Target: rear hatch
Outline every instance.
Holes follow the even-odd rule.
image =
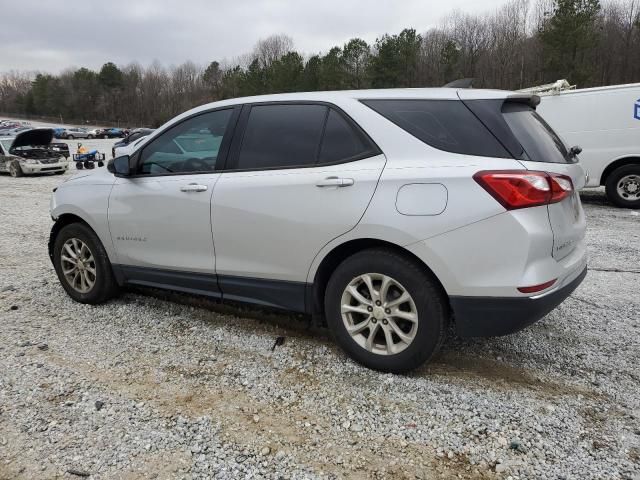
[[[459,97],[465,104],[487,127],[513,156],[527,169],[563,175],[571,179],[573,186],[573,193],[560,202],[549,204],[547,208],[554,241],[552,255],[556,260],[560,260],[568,255],[574,250],[585,235],[585,219],[578,191],[585,185],[585,174],[576,156],[572,154],[553,130],[534,109],[540,99],[535,96],[517,94],[506,98],[482,100],[467,98],[466,91],[459,91]]]

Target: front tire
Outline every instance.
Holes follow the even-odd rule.
[[[68,295],[77,302],[89,304],[97,304],[102,303],[116,295],[118,290],[109,259],[103,246],[96,234],[87,226],[81,223],[74,223],[66,226],[61,229],[54,242],[54,265],[58,278]]]
[[[67,135],[67,136],[66,138],[70,140],[73,140],[74,138],[74,136],[72,135]]]
[[[24,174],[18,162],[16,161],[12,161],[9,167],[9,172],[11,176],[15,178],[20,177],[22,177]]]
[[[418,367],[430,359],[439,349],[444,339],[449,312],[447,299],[433,278],[416,262],[390,249],[376,248],[362,251],[344,260],[335,270],[328,283],[325,295],[325,308],[327,323],[336,341],[350,357],[367,367],[385,372],[404,373]]]
[[[640,208],[640,164],[632,164],[620,167],[613,171],[606,180],[606,193],[609,200],[617,206],[624,208]]]

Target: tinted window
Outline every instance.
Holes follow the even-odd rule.
[[[557,163],[567,163],[569,159],[568,151],[560,138],[539,114],[527,104],[507,102],[502,106],[502,114],[507,124],[526,152],[528,159],[535,161]]]
[[[233,110],[228,109],[206,113],[189,119],[173,127],[150,142],[142,151],[139,169],[139,173],[146,174],[157,174],[213,171],[215,169],[218,153]]]
[[[470,155],[511,158],[511,156],[489,131],[461,101],[453,100],[364,100],[365,104],[423,142],[433,147],[450,152]]]
[[[274,167],[288,167],[312,165],[316,163],[320,141],[327,111],[327,107],[320,105],[303,105],[290,104],[286,105],[259,105],[251,108],[244,135],[236,168],[241,169],[256,169]]]
[[[330,109],[326,124],[320,152],[319,161],[321,163],[335,162],[363,155],[374,151],[369,141],[358,131],[353,128],[342,115],[332,109]]]

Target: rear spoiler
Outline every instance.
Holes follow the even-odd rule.
[[[515,94],[508,95],[504,102],[515,103],[521,103],[526,104],[535,109],[539,105],[541,101],[541,96],[524,93],[515,93]]]

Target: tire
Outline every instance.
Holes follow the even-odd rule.
[[[87,136],[87,139],[93,139],[94,137],[94,136],[90,134],[90,135]]]
[[[74,138],[74,136],[72,135],[67,135],[66,138],[70,140],[73,140]]]
[[[105,134],[105,135],[102,136],[103,139],[108,139],[109,137],[109,136]]]
[[[84,164],[85,169],[93,169],[95,166],[93,162],[89,161],[85,161]]]
[[[325,310],[328,326],[336,341],[351,358],[369,368],[392,373],[404,373],[416,368],[429,360],[439,349],[445,337],[447,323],[450,315],[447,298],[435,280],[416,262],[390,249],[376,248],[361,251],[346,259],[336,268],[327,285],[325,296]],[[403,289],[412,299],[395,306],[399,314],[412,316],[417,320],[411,321],[392,315],[393,310],[384,310],[384,302],[379,308],[373,303],[365,308],[375,313],[346,313],[343,320],[342,303],[352,305],[355,299],[346,289],[367,274],[374,280],[374,290],[379,294],[383,276],[390,277],[394,283],[387,290],[386,298],[392,305],[394,296],[399,297]],[[384,331],[392,331],[392,320],[407,338],[412,337],[411,342],[404,342],[395,334],[391,334],[392,348],[385,347],[386,354],[382,353],[382,343],[374,341],[371,350],[366,349],[366,339],[370,337],[373,329],[378,329],[373,338],[389,343]],[[354,336],[347,331],[346,322],[359,326],[366,321],[369,326]],[[360,294],[367,284],[363,282],[357,287]],[[345,297],[350,297],[351,301],[345,301]]]
[[[631,208],[635,209],[640,208],[640,164],[633,164],[620,167],[613,171],[607,178],[605,187],[607,196],[612,203],[619,207],[626,208]]]
[[[81,170],[84,168],[83,162],[76,162],[76,169]]]
[[[18,162],[16,161],[12,161],[9,167],[9,172],[11,176],[15,178],[24,176],[24,174]]]
[[[118,288],[109,259],[103,246],[96,234],[87,226],[81,223],[73,223],[62,228],[55,239],[54,246],[54,265],[58,278],[68,295],[77,302],[89,304],[100,304],[115,296],[118,292]],[[86,284],[79,277],[75,283],[77,287],[72,286],[72,281],[65,276],[63,269],[68,270],[71,265],[66,259],[73,259],[65,245],[69,245],[72,249],[75,241],[75,245],[85,244],[93,260],[85,263],[88,267],[81,267],[85,273],[79,276],[86,275]],[[86,257],[86,251],[76,247],[76,251],[85,251],[82,255]],[[93,284],[85,291],[81,291],[87,288],[93,277]],[[90,274],[88,266],[94,270],[95,274]],[[68,275],[75,275],[74,271]]]

